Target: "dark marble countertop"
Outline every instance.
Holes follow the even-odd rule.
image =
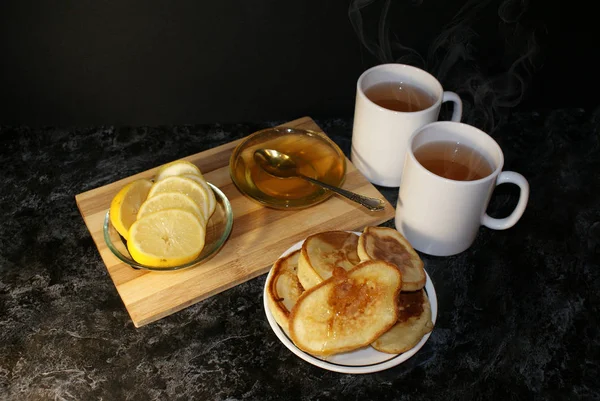
[[[518,225],[504,232],[482,228],[474,245],[462,254],[449,258],[422,257],[436,288],[439,301],[438,322],[428,342],[414,357],[394,368],[374,374],[352,375],[329,372],[304,362],[285,348],[268,326],[262,306],[264,275],[141,328],[134,328],[77,209],[74,195],[175,159],[214,147],[276,123],[162,127],[93,127],[76,129],[0,127],[0,207],[2,219],[0,234],[0,400],[295,400],[431,400],[498,399],[503,400],[600,399],[600,332],[598,324],[600,296],[600,111],[574,109],[516,113],[491,132],[506,153],[505,169],[521,172],[531,183],[529,207]],[[349,154],[352,122],[342,118],[316,121]],[[517,199],[513,188],[501,185],[493,198],[489,212],[497,216],[505,215]],[[397,190],[380,188],[386,197],[395,204]]]

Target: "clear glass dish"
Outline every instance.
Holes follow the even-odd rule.
[[[230,158],[229,167],[232,180],[241,193],[264,206],[279,209],[299,209],[309,207],[325,200],[332,196],[331,192],[319,186],[297,177],[285,178],[276,177],[263,170],[254,160],[253,156],[255,151],[260,148],[273,149],[288,155],[295,161],[300,172],[310,177],[334,186],[342,186],[346,172],[346,159],[340,148],[324,133],[315,131],[283,127],[276,127],[255,132],[243,140],[234,150]]]
[[[205,262],[217,253],[225,243],[231,232],[233,224],[233,214],[230,202],[220,189],[209,183],[214,193],[217,202],[214,214],[212,215],[207,224],[206,231],[205,245],[200,255],[194,260],[178,266],[168,267],[156,267],[144,265],[137,262],[131,257],[127,249],[127,245],[126,241],[117,231],[110,222],[110,216],[108,211],[105,217],[103,228],[105,242],[110,250],[119,260],[135,269],[142,269],[152,271],[174,271],[193,267]]]

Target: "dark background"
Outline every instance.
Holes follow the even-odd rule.
[[[288,1],[274,0],[234,1],[85,0],[56,2],[3,0],[0,4],[0,125],[91,125],[96,124],[143,125],[282,120],[308,115],[315,117],[352,117],[356,79],[366,68],[384,62],[403,62],[419,66],[435,74],[447,90],[458,91],[465,101],[465,121],[491,129],[512,110],[571,107],[596,108],[598,83],[593,56],[598,50],[596,29],[591,6],[571,2],[553,3],[522,0],[416,0],[334,1],[320,0]]]

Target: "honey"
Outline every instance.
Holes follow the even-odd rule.
[[[303,203],[310,203],[326,195],[327,191],[316,185],[297,177],[282,178],[273,176],[262,169],[254,160],[254,152],[259,148],[273,149],[286,154],[292,158],[296,164],[300,173],[332,185],[341,185],[345,172],[345,160],[338,148],[324,139],[318,134],[300,130],[289,130],[282,135],[273,135],[255,143],[249,143],[232,161],[231,172],[232,178],[240,190],[249,196],[263,202],[284,207],[291,206],[299,206]]]
[[[348,321],[356,322],[359,326],[365,312],[369,309],[373,307],[380,297],[383,290],[377,283],[366,279],[358,279],[349,277],[347,271],[340,267],[336,267],[333,272],[333,276],[336,282],[328,300],[327,332],[325,340],[321,348],[321,351],[325,350],[330,342],[335,342],[339,336],[344,336],[356,328],[351,325],[348,325]]]

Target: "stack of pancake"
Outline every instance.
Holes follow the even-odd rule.
[[[366,227],[361,236],[343,231],[332,231],[316,234],[307,238],[300,249],[277,260],[274,265],[267,286],[267,304],[275,319],[298,348],[313,355],[326,356],[370,346],[379,351],[394,354],[406,352],[415,346],[423,336],[433,329],[429,299],[424,289],[426,278],[421,259],[404,237],[394,229],[382,227]]]

